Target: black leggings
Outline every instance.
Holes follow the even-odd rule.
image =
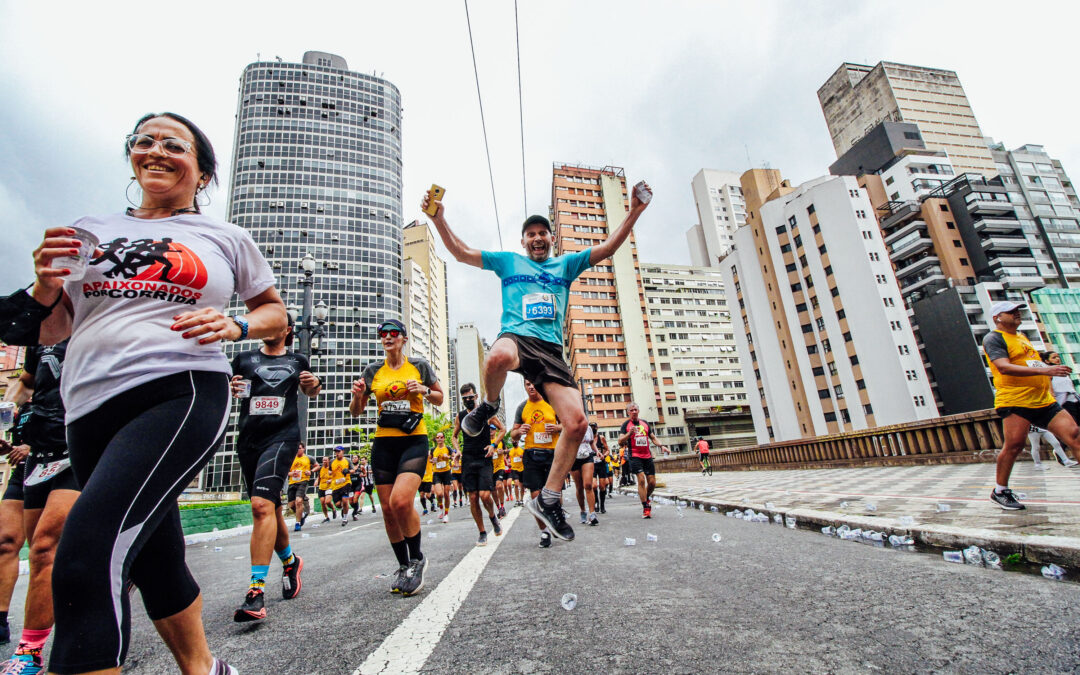
[[[176,499],[209,460],[221,443],[229,412],[228,377],[222,373],[190,371],[159,378],[114,396],[94,411],[67,425],[67,435],[72,467],[83,490],[67,518],[56,554],[52,578],[56,632],[48,670],[61,674],[120,667],[125,661],[130,634],[130,605],[125,583],[130,579],[140,590],[146,610],[152,620],[167,618],[189,607],[200,592],[186,565],[184,538]]]

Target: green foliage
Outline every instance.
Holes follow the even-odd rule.
[[[182,503],[179,505],[179,509],[182,510],[203,509],[245,504],[249,504],[248,500],[230,500],[232,501],[206,502]]]
[[[1017,565],[1023,562],[1023,556],[1019,553],[1014,553],[1007,556],[1003,559],[1003,563],[1007,565]]]
[[[435,446],[435,438],[436,434],[441,432],[445,434],[447,445],[451,445],[449,436],[452,429],[452,421],[449,413],[439,413],[433,414],[425,411],[424,416],[424,421],[427,431],[429,442],[429,447]]]
[[[369,432],[358,425],[346,429],[346,434],[351,435],[347,442],[349,449],[346,454],[350,456],[356,456],[370,460],[371,454],[371,442],[373,438],[373,433]],[[359,449],[352,449],[355,445]]]

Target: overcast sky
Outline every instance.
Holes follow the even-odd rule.
[[[504,244],[514,251],[525,212],[548,214],[553,161],[625,167],[629,182],[647,178],[656,198],[636,229],[643,261],[689,264],[684,233],[697,219],[689,182],[701,167],[739,171],[767,164],[797,183],[826,173],[835,156],[815,91],[843,61],[870,64],[885,60],[957,70],[984,133],[1013,148],[1026,143],[1042,144],[1071,171],[1080,173],[1080,143],[1076,129],[1077,3],[819,2],[585,2],[519,0],[527,201],[523,200],[513,2],[509,0],[475,0],[469,2]],[[69,223],[83,214],[121,211],[130,171],[121,154],[123,137],[143,112],[172,110],[190,117],[208,133],[220,157],[221,184],[208,211],[224,218],[239,73],[260,56],[298,62],[307,49],[341,54],[352,70],[380,74],[398,86],[403,98],[404,221],[421,218],[418,201],[432,181],[446,187],[447,219],[468,243],[497,249],[497,236],[463,1],[276,3],[33,3],[0,0],[0,232],[0,291],[32,281],[30,254],[45,226]],[[451,323],[474,321],[490,341],[498,331],[498,314],[491,303],[499,291],[493,275],[449,261]]]

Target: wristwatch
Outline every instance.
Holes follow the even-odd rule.
[[[240,327],[241,331],[241,335],[236,341],[243,340],[247,338],[249,330],[249,322],[244,318],[236,316],[232,316],[231,319],[234,323]]]

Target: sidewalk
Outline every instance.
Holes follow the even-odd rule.
[[[658,475],[656,496],[674,497],[726,509],[739,508],[787,515],[823,526],[842,524],[898,534],[908,533],[924,544],[955,549],[975,544],[1002,554],[1019,553],[1031,561],[1080,567],[1080,469],[1067,469],[1054,462],[1048,471],[1036,471],[1032,462],[1017,462],[1009,484],[1017,494],[1026,494],[1024,511],[1004,511],[988,499],[995,484],[993,463],[975,464],[770,471],[716,471],[709,478],[698,473],[670,473]],[[912,516],[914,525],[901,525],[900,517]],[[938,504],[948,504],[950,511],[938,512]]]

